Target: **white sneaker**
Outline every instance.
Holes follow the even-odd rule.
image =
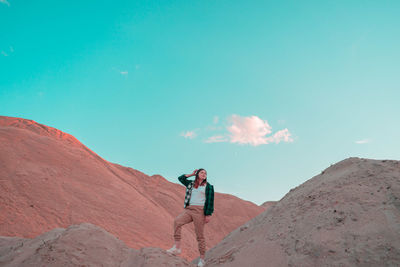
[[[175,244],[173,247],[166,251],[169,253],[174,254],[172,255],[177,255],[181,253],[181,249],[176,248]]]
[[[200,267],[206,266],[205,265],[205,261],[204,260],[200,258],[197,266]]]

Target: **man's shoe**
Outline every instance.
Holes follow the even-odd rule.
[[[205,265],[205,261],[204,260],[200,258],[197,266],[200,267],[206,266]]]
[[[172,254],[175,255],[179,255],[181,253],[181,249],[176,248],[175,244],[173,247],[168,250],[167,251],[167,252]]]

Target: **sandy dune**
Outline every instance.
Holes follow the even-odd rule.
[[[391,160],[374,160],[355,158],[349,158],[329,167],[325,171],[292,190],[276,204],[258,216],[229,234],[223,241],[209,251],[206,256],[207,266],[225,266],[234,267],[245,266],[262,267],[269,266],[273,267],[292,266],[400,266],[400,162]]]

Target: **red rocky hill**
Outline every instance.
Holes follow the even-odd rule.
[[[106,161],[81,143],[73,136],[51,127],[43,125],[31,120],[0,116],[0,236],[15,236],[27,238],[33,238],[43,233],[58,227],[66,228],[71,225],[87,222],[100,226],[133,248],[151,247],[168,248],[173,244],[172,232],[173,220],[183,209],[185,190],[182,185],[169,182],[160,175],[149,176],[137,170]],[[242,200],[232,195],[215,193],[215,211],[211,221],[206,227],[207,249],[213,247],[234,229],[261,213],[264,209],[250,202]],[[193,225],[184,226],[183,257],[191,259],[198,255]]]

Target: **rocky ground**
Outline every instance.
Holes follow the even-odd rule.
[[[195,266],[182,258],[171,255],[159,248],[145,248],[137,250],[127,247],[123,242],[101,228],[91,224],[84,224],[70,226],[66,229],[58,228],[32,239],[5,237],[0,237],[0,266],[30,267],[35,266],[116,266],[124,267],[137,266],[143,267],[164,266],[174,266],[178,267]]]

